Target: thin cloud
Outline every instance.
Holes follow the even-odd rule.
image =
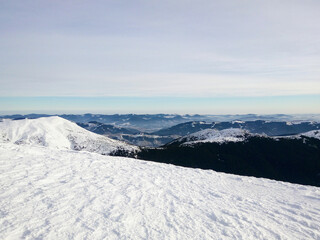
[[[0,73],[0,96],[191,96],[196,97],[261,96],[320,94],[320,5],[319,1],[294,1],[181,1],[154,1],[55,1],[54,5],[51,1],[6,1],[1,3],[0,12]]]

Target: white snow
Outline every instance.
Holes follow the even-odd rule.
[[[290,123],[286,125],[297,125],[301,124],[306,123],[310,125],[313,125],[318,123],[315,121],[303,121],[299,120],[301,121],[297,120],[293,120],[295,121],[290,121]]]
[[[232,121],[232,124],[238,123],[241,124],[246,123],[243,121],[237,120],[233,120],[235,121]]]
[[[62,118],[54,116],[55,117],[47,117],[35,119],[11,120],[5,120],[0,123],[0,142],[11,142],[17,144],[23,144],[45,146],[52,148],[63,149],[85,150],[90,152],[94,152],[102,154],[108,154],[119,149],[130,151],[137,151],[138,148],[119,141],[114,140],[107,137],[96,134],[80,127],[74,123]]]
[[[218,143],[231,142],[240,142],[245,140],[248,136],[253,135],[257,135],[255,134],[251,134],[247,131],[242,129],[236,128],[228,128],[230,129],[225,129],[220,131],[215,129],[205,129],[178,139],[178,141],[183,142],[184,142],[183,145],[187,145],[199,143],[214,142]]]
[[[264,137],[268,137],[267,135],[263,134],[255,134],[243,129],[237,128],[231,128],[227,129],[221,130],[212,129],[208,129],[202,130],[178,139],[174,142],[180,142],[184,145],[191,145],[199,143],[217,143],[236,142],[240,142],[245,141],[248,137],[253,136]],[[296,135],[290,136],[283,136],[269,137],[276,140],[283,138],[300,138],[303,136],[320,139],[320,130],[314,130],[308,132]]]
[[[320,239],[320,188],[314,187],[220,173],[208,170],[193,169],[123,158],[104,156],[93,153],[8,143],[0,143],[0,239],[286,239],[290,240],[301,239]]]
[[[311,131],[301,134],[301,136],[304,136],[312,138],[316,138],[320,140],[320,130],[314,130],[312,131]]]
[[[171,118],[175,118],[177,116],[175,115],[165,115],[164,118],[171,119]]]

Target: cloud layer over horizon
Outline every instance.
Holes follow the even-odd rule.
[[[203,97],[266,96],[320,94],[320,2],[316,0],[299,1],[295,0],[271,1],[184,1],[180,0],[170,1],[57,1],[0,1],[0,50],[2,56],[0,60],[0,96],[158,96]]]

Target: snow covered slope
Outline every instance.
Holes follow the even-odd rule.
[[[277,137],[279,136],[271,137],[264,135],[251,133],[246,130],[238,128],[231,128],[222,130],[211,129],[207,129],[190,134],[186,136],[180,138],[168,144],[176,143],[180,143],[183,145],[190,145],[200,143],[216,143],[237,142],[241,142],[246,140],[247,138],[255,136],[271,138],[275,139],[278,138],[290,138],[288,139],[296,138],[300,138],[303,136],[320,139],[320,130],[315,130],[300,134],[291,136],[285,136]]]
[[[178,139],[177,142],[181,142],[185,145],[200,143],[213,142],[219,143],[230,142],[237,142],[244,141],[247,137],[256,135],[258,134],[251,134],[247,131],[242,129],[236,128],[229,128],[231,129],[226,129],[219,131],[220,130],[210,129],[206,129],[186,136]]]
[[[59,117],[43,117],[45,118],[16,120],[5,120],[0,123],[0,142],[11,142],[17,144],[37,145],[61,149],[85,150],[90,152],[94,152],[102,154],[109,154],[118,150],[122,150],[130,152],[139,150],[138,148],[91,132],[80,127],[74,123]]]
[[[0,143],[0,239],[169,239],[320,239],[320,188],[254,178],[225,174],[207,170],[185,168],[169,165],[142,161],[126,158],[112,157],[86,152],[80,152],[43,147]]]
[[[299,136],[303,136],[319,139],[320,141],[320,130],[312,130],[314,131],[310,131],[302,134]]]

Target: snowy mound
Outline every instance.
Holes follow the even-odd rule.
[[[61,150],[32,146],[3,143],[0,146],[0,239],[205,239],[320,239],[320,216],[319,212],[320,188],[221,173],[208,170],[193,169],[132,159],[98,155],[92,153]]]
[[[254,135],[252,134],[251,134],[247,131],[242,129],[236,128],[231,128],[229,129],[225,129],[220,131],[213,129],[206,129],[189,135],[178,139],[179,142],[183,142],[184,145],[194,144],[198,143],[202,143],[213,142],[217,143],[232,142],[239,142],[243,141],[248,137]]]
[[[307,136],[305,137],[315,138],[320,140],[320,130],[314,130],[312,131],[311,131],[301,134],[301,136]]]
[[[129,145],[88,131],[80,127],[74,123],[59,117],[43,117],[45,118],[16,120],[5,120],[0,123],[0,141],[5,142],[11,142],[17,144],[37,145],[60,149],[83,150],[104,154],[108,154],[120,150],[131,152],[137,150],[138,148]]]

